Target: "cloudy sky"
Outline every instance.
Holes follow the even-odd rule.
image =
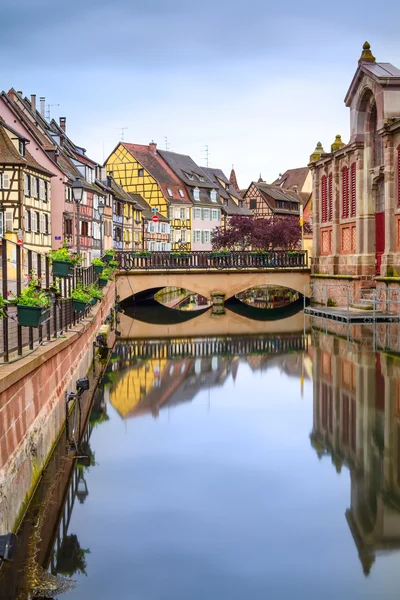
[[[292,0],[269,1],[187,0],[56,0],[0,0],[0,20],[3,25],[0,40],[2,89],[13,87],[27,95],[45,96],[53,117],[67,116],[67,132],[75,142],[86,147],[90,156],[99,161],[106,157],[120,139],[123,126],[126,141],[145,144],[153,140],[165,149],[165,136],[170,150],[190,154],[199,164],[205,164],[205,145],[209,147],[209,164],[229,172],[234,163],[241,188],[261,174],[266,181],[271,181],[286,169],[305,165],[319,139],[327,150],[338,132],[347,142],[349,129],[348,114],[343,99],[357,65],[363,42],[368,40],[378,61],[400,64],[400,43],[398,33],[400,6],[399,2],[384,0],[377,5],[369,0],[337,0],[334,4]]]

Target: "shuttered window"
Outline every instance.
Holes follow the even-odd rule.
[[[31,193],[31,180],[29,175],[25,174],[24,175],[24,192],[25,196],[30,197]]]
[[[349,177],[348,168],[344,167],[342,170],[342,218],[349,218]]]
[[[327,219],[327,177],[324,175],[321,179],[321,221],[326,223]]]
[[[328,220],[331,221],[333,217],[333,180],[332,173],[330,173],[328,179]]]
[[[28,208],[25,212],[25,231],[27,231],[27,232],[31,231],[31,212]]]
[[[355,217],[356,215],[356,163],[351,164],[351,179],[350,184],[351,190],[350,188],[351,198],[351,208],[350,206],[351,213],[351,217]]]

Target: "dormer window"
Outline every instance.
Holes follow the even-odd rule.
[[[181,197],[184,198],[185,196],[183,191],[180,187],[179,190],[178,190]]]
[[[200,192],[199,188],[195,188],[193,191],[193,196],[194,200],[199,201],[200,199]]]
[[[193,180],[194,178],[193,174],[190,174],[186,172],[184,172],[187,177],[189,180]]]
[[[19,152],[22,157],[25,157],[25,143],[24,141],[20,139],[19,142]]]
[[[212,202],[216,202],[217,200],[217,194],[216,190],[211,190],[210,193],[210,198]]]
[[[170,188],[167,188],[167,192],[170,197],[173,197],[173,194]]]
[[[197,176],[199,180],[199,181],[204,182],[204,177],[200,175],[197,175]]]
[[[138,177],[144,177],[144,170],[143,168],[139,168],[138,171]]]

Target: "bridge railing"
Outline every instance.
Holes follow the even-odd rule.
[[[182,252],[161,252],[141,253],[125,251],[117,253],[117,259],[121,270],[170,270],[175,269],[188,270],[241,269],[308,269],[308,251],[297,251],[277,250],[263,252],[241,251],[234,251],[229,253],[204,251]]]

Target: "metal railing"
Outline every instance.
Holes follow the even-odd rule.
[[[218,269],[223,270],[229,269],[234,270],[258,269],[262,270],[269,269],[308,269],[308,251],[292,252],[283,250],[267,251],[268,252],[234,251],[229,253],[205,251],[179,252],[160,252],[144,253],[128,251],[117,252],[117,258],[120,269],[128,271],[133,270],[157,270],[161,269],[170,270],[174,269],[197,270],[203,269],[210,270]]]
[[[73,327],[87,315],[87,310],[84,314],[73,311],[73,303],[71,297],[72,290],[78,285],[87,285],[97,282],[98,278],[92,266],[85,268],[75,268],[72,276],[60,279],[53,277],[52,270],[48,256],[20,246],[4,238],[0,238],[0,291],[3,298],[7,300],[14,294],[18,296],[28,281],[28,277],[32,271],[42,282],[42,287],[48,289],[52,284],[57,284],[60,289],[61,297],[59,301],[52,303],[49,320],[37,328],[19,326],[17,319],[17,307],[13,305],[5,305],[3,318],[0,318],[0,360],[4,363],[12,362],[30,353],[45,340],[50,341],[57,338]]]

